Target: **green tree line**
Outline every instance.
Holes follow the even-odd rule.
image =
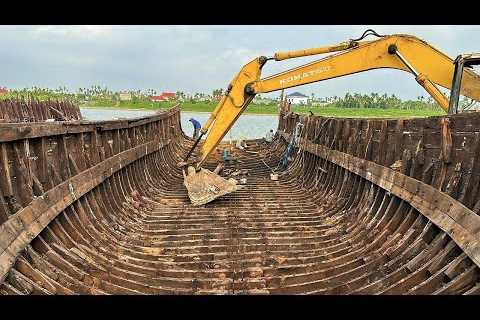
[[[313,93],[306,107],[315,108],[364,108],[387,109],[430,110],[438,109],[439,107],[431,97],[426,98],[421,95],[414,100],[402,100],[393,94],[391,95],[375,93],[366,94],[354,93],[346,93],[344,97],[333,96],[325,98],[315,98]],[[6,94],[0,95],[0,98],[26,98],[42,100],[55,99],[66,99],[81,104],[87,101],[92,102],[99,102],[94,105],[105,103],[108,105],[113,104],[118,104],[120,99],[120,92],[115,92],[104,86],[95,85],[88,88],[80,88],[75,92],[69,92],[66,87],[60,87],[56,89],[35,87],[11,90]],[[201,100],[204,103],[212,103],[216,104],[217,100],[211,98],[215,97],[217,98],[224,93],[222,89],[214,89],[210,95],[199,93],[188,95],[181,91],[176,92],[177,99],[182,102],[187,102],[194,103]],[[132,97],[131,101],[125,102],[134,105],[140,103],[151,103],[149,97],[158,93],[153,89],[145,90],[133,90],[125,91],[130,93]],[[276,105],[279,101],[272,101],[269,105]]]
[[[346,93],[344,97],[339,97],[335,96],[326,98],[322,106],[326,107],[349,108],[357,108],[396,109],[407,109],[411,110],[428,109],[437,109],[439,107],[431,97],[426,99],[422,96],[418,96],[416,100],[403,100],[393,95],[373,93],[368,94],[350,93]]]

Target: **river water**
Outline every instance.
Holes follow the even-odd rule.
[[[224,138],[224,140],[244,138],[252,139],[264,137],[267,132],[271,129],[275,131],[278,125],[278,115],[259,115],[245,114],[240,116],[238,120]],[[111,120],[115,118],[134,118],[153,114],[153,111],[135,110],[101,109],[103,108],[81,108],[82,115],[85,119],[92,120]],[[188,135],[193,135],[193,128],[191,124],[188,120],[192,117],[196,119],[203,125],[209,117],[209,113],[187,112],[181,112],[181,123],[183,131]]]

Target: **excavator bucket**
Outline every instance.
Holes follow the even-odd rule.
[[[184,183],[187,189],[191,203],[195,206],[199,206],[210,202],[217,198],[240,189],[242,186],[237,184],[236,180],[232,179],[227,180],[216,174],[206,169],[201,168],[200,171],[196,172],[195,168],[190,165],[187,169],[187,175],[183,170],[184,179]]]

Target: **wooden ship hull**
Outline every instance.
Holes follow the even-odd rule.
[[[53,100],[41,101],[31,98],[24,98],[12,98],[0,100],[0,123],[36,122],[55,120],[60,121],[82,120],[80,109],[77,105],[70,101]]]
[[[407,120],[336,119],[281,113],[275,139],[269,145],[260,140],[247,141],[247,150],[234,150],[238,162],[225,164],[225,171],[243,170],[247,181],[243,188],[198,208],[190,205],[181,170],[177,166],[194,142],[182,132],[179,107],[167,112],[139,119],[94,122],[84,121],[0,124],[0,294],[479,294],[480,237],[480,113]],[[298,122],[303,122],[303,129],[286,168],[278,167]],[[224,143],[205,167],[214,170]],[[269,175],[277,168],[278,180],[272,180]]]

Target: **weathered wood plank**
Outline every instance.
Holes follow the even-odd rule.
[[[306,151],[326,159],[328,154],[329,161],[361,176],[406,201],[436,225],[447,233],[478,266],[480,266],[480,217],[462,204],[446,194],[437,190],[431,186],[388,168],[367,160],[355,157],[349,154],[330,149],[324,146],[300,139],[299,145]],[[287,142],[290,135],[286,133],[280,133]]]
[[[0,143],[0,186],[3,190],[4,196],[12,196],[13,194],[13,187],[11,178],[10,165],[8,156],[7,151],[7,145],[4,143]]]
[[[22,209],[18,212],[4,224],[0,225],[0,283],[2,283],[11,267],[19,254],[30,242],[34,238],[61,212],[69,205],[77,200],[86,193],[94,188],[115,173],[131,163],[156,151],[168,145],[171,141],[164,141],[154,140],[138,146],[111,157],[100,163],[80,173],[61,183],[41,196],[33,200],[30,205]]]

